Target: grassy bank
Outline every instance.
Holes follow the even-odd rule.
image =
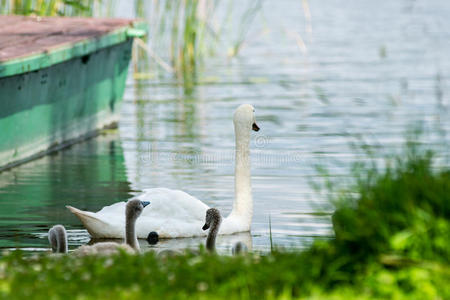
[[[337,208],[332,220],[337,238],[327,241],[316,242],[304,252],[277,251],[263,256],[254,254],[238,257],[227,257],[204,253],[200,255],[187,254],[180,256],[161,258],[149,253],[139,256],[120,255],[112,258],[84,258],[40,256],[29,258],[18,252],[11,253],[0,259],[0,297],[7,298],[99,298],[138,298],[151,297],[165,299],[219,299],[228,298],[251,299],[306,299],[350,299],[450,299],[450,269],[449,265],[450,249],[450,171],[446,169],[435,170],[431,153],[410,152],[380,170],[375,167],[361,168],[351,189],[340,193],[333,200]]]
[[[72,299],[76,295],[80,298],[137,298],[151,297],[156,299],[195,298],[235,298],[254,299],[271,298],[278,299],[285,298],[289,299],[330,296],[340,299],[362,295],[368,298],[388,298],[399,297],[411,299],[448,299],[449,295],[448,285],[449,267],[442,263],[430,262],[394,267],[376,263],[372,263],[356,273],[350,274],[342,267],[342,258],[336,258],[333,263],[325,264],[324,257],[333,253],[323,248],[317,249],[309,254],[293,253],[274,253],[269,256],[257,256],[235,257],[213,256],[205,254],[200,256],[188,255],[162,259],[150,254],[134,257],[125,255],[112,258],[88,258],[81,260],[68,257],[59,258],[43,257],[28,259],[17,253],[2,259],[1,268],[0,292],[3,298],[30,299]],[[310,254],[318,255],[311,258]]]

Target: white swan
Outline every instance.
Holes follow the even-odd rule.
[[[135,230],[135,225],[136,221],[146,206],[151,203],[142,201],[133,198],[132,200],[128,201],[126,205],[125,216],[126,220],[125,229],[125,244],[121,244],[113,242],[102,242],[91,245],[84,245],[73,251],[73,254],[78,256],[95,255],[109,255],[117,253],[120,251],[124,251],[131,254],[140,252],[140,249]],[[48,236],[52,249],[54,253],[68,253],[67,240],[67,235],[64,226],[60,225],[54,225],[49,231]]]
[[[201,228],[204,230],[210,229],[208,233],[207,239],[206,242],[206,249],[210,251],[215,251],[215,244],[216,238],[220,228],[222,220],[222,218],[219,210],[214,208],[211,208],[206,211],[205,223],[203,227]]]
[[[144,210],[141,217],[136,224],[137,237],[145,239],[151,231],[157,232],[160,238],[172,238],[202,236],[207,235],[201,229],[206,211],[209,207],[199,200],[182,191],[163,188],[144,189],[142,194],[133,198],[152,202],[152,207]],[[235,160],[235,198],[232,211],[228,217],[224,219],[219,234],[230,234],[238,232],[245,232],[250,230],[253,212],[253,203],[251,189],[250,166],[249,147],[251,130],[258,131],[260,127],[256,125],[253,105],[243,104],[236,109],[233,120],[234,124],[236,141]],[[105,207],[96,213],[83,211],[67,205],[67,208],[78,217],[91,235],[95,238],[117,238],[123,235],[123,227],[124,219],[123,214],[125,202],[120,202]]]

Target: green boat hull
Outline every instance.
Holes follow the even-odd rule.
[[[94,52],[43,68],[20,74],[0,78],[0,171],[62,148],[81,140],[97,134],[99,129],[113,125],[118,121],[120,106],[125,87],[128,67],[131,56],[132,37],[123,42],[100,49]]]

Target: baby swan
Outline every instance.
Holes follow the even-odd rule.
[[[117,253],[121,250],[131,254],[140,252],[140,249],[135,229],[135,225],[136,221],[141,214],[145,206],[151,203],[146,201],[141,201],[137,199],[134,199],[127,202],[125,212],[125,244],[120,244],[113,242],[105,242],[97,243],[93,245],[84,245],[75,250],[74,254],[79,256],[94,255],[109,255]]]
[[[219,231],[220,226],[222,221],[222,218],[219,209],[211,208],[206,211],[205,223],[202,229],[205,230],[210,229],[207,237],[206,244],[206,249],[211,252],[215,252],[215,245],[216,237]],[[170,249],[164,249],[158,253],[158,256],[165,258],[172,257],[183,253],[182,251]],[[201,253],[198,249],[186,249],[187,252],[192,254],[197,255]]]
[[[125,244],[121,244],[113,242],[103,242],[92,245],[84,245],[73,251],[73,254],[78,256],[95,255],[109,255],[118,253],[120,251],[124,251],[131,254],[139,253],[140,249],[135,230],[135,224],[138,217],[139,217],[143,210],[150,202],[142,201],[135,199],[127,202],[126,206],[125,215],[126,220],[125,225]],[[60,253],[67,253],[67,238],[65,228],[61,225],[55,225],[49,232],[49,239],[53,252]]]
[[[206,211],[205,223],[202,229],[206,231],[209,227],[210,229],[207,237],[206,244],[206,249],[210,251],[215,251],[215,245],[216,237],[219,231],[220,226],[222,221],[222,218],[219,210],[214,208],[211,208]]]
[[[48,235],[48,239],[52,249],[53,254],[54,253],[67,253],[68,251],[66,232],[64,226],[60,225],[55,225],[49,230]]]
[[[239,241],[233,246],[232,250],[232,254],[235,256],[247,253],[248,251],[248,250],[247,246],[243,243]]]

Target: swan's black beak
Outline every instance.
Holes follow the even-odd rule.
[[[151,203],[148,201],[141,201],[141,202],[143,206],[144,207],[145,207]]]
[[[258,130],[259,132],[259,128],[260,129],[256,123],[253,123],[252,125],[252,129],[257,132]]]
[[[210,225],[205,223],[203,227],[201,228],[204,230],[205,230],[209,229]]]

